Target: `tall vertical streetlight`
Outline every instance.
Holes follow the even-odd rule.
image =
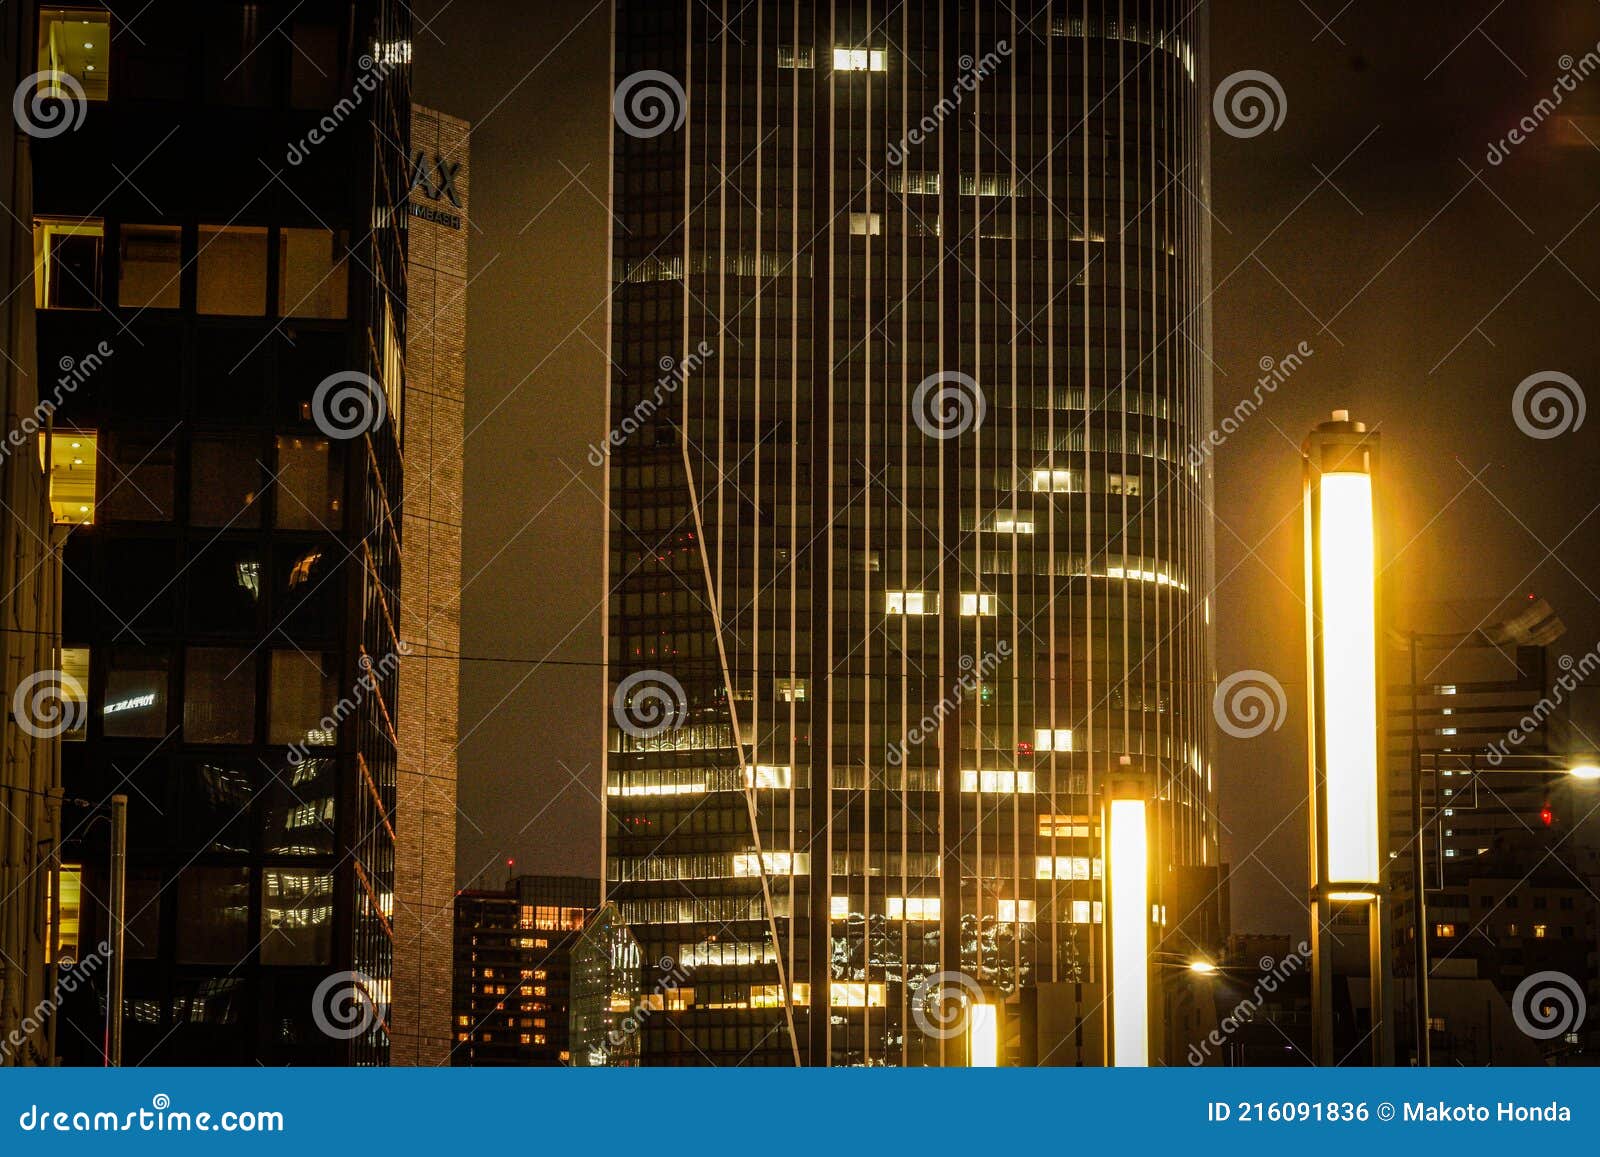
[[[1317,1064],[1334,1064],[1332,1021],[1332,945],[1322,929],[1337,908],[1361,913],[1368,925],[1372,1063],[1393,1064],[1392,971],[1389,955],[1389,908],[1382,886],[1382,859],[1387,827],[1380,665],[1380,615],[1376,563],[1375,479],[1378,465],[1378,438],[1344,411],[1334,411],[1333,420],[1313,428],[1303,448],[1309,714],[1310,858],[1314,1055]]]
[[[1144,1067],[1150,1064],[1151,890],[1149,809],[1145,782],[1124,767],[1121,775],[1113,775],[1107,784],[1102,822],[1104,837],[1103,881],[1105,926],[1102,938],[1107,994],[1106,1064],[1112,1067]]]

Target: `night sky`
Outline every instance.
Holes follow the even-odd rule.
[[[1382,430],[1385,578],[1397,625],[1468,630],[1502,602],[1539,592],[1570,627],[1556,651],[1584,655],[1600,641],[1600,415],[1555,438],[1528,437],[1513,420],[1513,392],[1533,373],[1564,372],[1593,395],[1600,379],[1600,67],[1600,6],[1587,0],[1546,3],[1242,0],[1212,4],[1212,87],[1239,70],[1266,71],[1282,86],[1287,112],[1278,129],[1243,140],[1213,130],[1214,393],[1218,420],[1255,391],[1263,362],[1307,347],[1303,362],[1216,451],[1217,675],[1265,670],[1286,688],[1290,708],[1281,729],[1250,740],[1219,739],[1217,781],[1237,930],[1299,930],[1305,923],[1304,635],[1300,538],[1300,439],[1336,407]],[[600,874],[602,472],[585,458],[604,430],[610,1],[427,0],[416,5],[415,99],[473,122],[469,347],[458,870],[462,881],[500,882],[509,856],[519,871]],[[1562,105],[1496,165],[1487,154],[1554,89]]]

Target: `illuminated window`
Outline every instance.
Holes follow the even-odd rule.
[[[1519,935],[1518,924],[1513,922],[1507,925],[1506,932],[1508,936],[1515,937]]]
[[[1102,905],[1100,901],[1072,900],[1070,909],[1071,923],[1078,924],[1102,923]]]
[[[780,69],[809,69],[813,67],[812,49],[808,46],[797,47],[791,46],[779,46],[777,53],[777,64]]]
[[[939,613],[939,597],[937,593],[929,593],[918,591],[887,591],[886,596],[886,613],[893,615],[932,615]]]
[[[665,1007],[667,1011],[682,1011],[694,1005],[694,988],[677,988],[675,989],[667,989],[665,995]]]
[[[881,214],[874,212],[850,212],[849,217],[849,230],[851,235],[860,236],[877,236],[881,234]]]
[[[764,852],[758,862],[756,853],[738,853],[733,856],[733,876],[738,877],[754,877],[762,874],[762,867],[768,875],[783,875],[806,874],[809,870],[809,853]]]
[[[470,1018],[465,1015],[459,1015],[457,1018],[457,1022],[458,1026],[467,1027],[470,1023]]]
[[[107,100],[109,74],[110,16],[103,8],[44,8],[39,11],[38,71],[45,73],[60,73],[71,79],[54,78],[55,90],[70,93],[73,99],[78,99],[71,81],[81,88],[83,98],[92,101]],[[41,78],[40,92],[51,91],[52,78]]]
[[[1013,533],[1021,535],[1030,535],[1034,533],[1034,524],[1031,520],[1007,516],[996,516],[992,521],[991,530],[997,533]]]
[[[1036,777],[1034,772],[1028,771],[1019,772],[996,770],[962,770],[961,775],[961,790],[966,793],[1031,794],[1036,791]]]
[[[995,596],[989,594],[969,593],[962,593],[960,615],[969,617],[981,615],[995,615],[997,608],[997,601]]]
[[[792,768],[788,766],[758,765],[746,768],[746,784],[757,789],[768,788],[787,788],[791,786]]]
[[[177,226],[134,224],[120,226],[117,305],[124,308],[154,308],[175,309],[180,307],[181,251],[181,229]]]
[[[1547,938],[1548,926],[1542,923],[1533,925],[1533,936],[1537,939]]]
[[[481,978],[488,979],[492,979],[494,976],[494,969],[491,967],[485,967],[480,972]]]
[[[1139,476],[1115,473],[1107,475],[1107,488],[1110,494],[1134,497],[1140,496],[1141,491],[1141,480]]]
[[[888,897],[887,902],[887,917],[892,920],[935,921],[940,918],[940,900],[936,898],[906,897]]]
[[[751,986],[749,1004],[750,1008],[772,1008],[781,1007],[782,987],[777,984],[756,984]],[[791,986],[791,1003],[797,1005],[805,1005],[810,1003],[810,987],[808,983],[796,983]]]
[[[1031,900],[1000,900],[997,905],[996,916],[999,921],[1005,923],[1033,923],[1036,919],[1036,902]]]
[[[1073,733],[1071,729],[1036,729],[1034,745],[1037,752],[1071,752],[1073,748]]]
[[[831,896],[830,901],[830,919],[841,920],[848,917],[850,910],[850,904],[848,896]]]
[[[526,1033],[521,1033],[519,1037],[520,1044],[524,1045],[528,1045],[532,1043],[532,1034]]]
[[[95,309],[102,304],[101,278],[104,225],[100,219],[35,218],[33,228],[35,263],[35,305],[42,309]]]
[[[792,679],[782,678],[775,680],[775,690],[779,698],[786,702],[805,702],[807,698],[808,681],[804,679]]]
[[[1091,836],[1091,826],[1086,817],[1079,815],[1041,814],[1038,818],[1038,835],[1042,838],[1085,838]]]
[[[883,1007],[885,1002],[885,985],[878,982],[833,981],[830,986],[829,999],[831,1007],[854,1008]]]
[[[347,310],[347,265],[343,235],[323,229],[283,227],[279,239],[280,271],[278,297],[279,316],[343,319]]]
[[[52,432],[47,441],[49,489],[53,520],[59,524],[90,524],[95,521],[96,477],[98,458],[98,436],[94,433],[68,430]],[[41,435],[41,446],[47,442]]]
[[[322,530],[335,531],[342,528],[343,458],[332,452],[330,440],[281,434],[276,440],[277,458],[275,525],[281,529]]]
[[[833,51],[833,66],[836,71],[866,71],[881,72],[886,70],[886,53],[882,50],[852,49],[835,47]]]
[[[1079,880],[1101,879],[1101,860],[1083,856],[1036,857],[1036,879]]]
[[[1032,474],[1032,488],[1034,492],[1070,493],[1075,491],[1073,471],[1067,470],[1035,470]]]
[[[82,878],[81,864],[63,864],[59,871],[60,890],[59,909],[59,918],[54,939],[54,950],[50,957],[52,961],[68,959],[75,961],[78,957],[81,920]]]
[[[1434,927],[1434,933],[1436,937],[1443,938],[1454,938],[1456,935],[1456,925],[1453,923],[1436,923]]]

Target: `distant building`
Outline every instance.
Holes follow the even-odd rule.
[[[643,991],[644,962],[639,944],[622,920],[615,904],[605,903],[590,919],[572,951],[572,975],[570,995],[570,1048],[574,1067],[634,1067],[640,1064],[641,1044],[638,1033],[648,1013]]]
[[[399,635],[408,648],[400,670],[396,807],[392,1063],[428,1066],[448,1064],[452,1046],[452,904],[454,895],[459,694],[460,614],[466,356],[467,208],[469,203],[468,124],[447,114],[413,106],[411,121],[411,184],[407,206],[407,306],[404,458],[408,466],[400,551],[405,584]]]
[[[453,1036],[449,1062],[458,1066],[555,1066],[569,1063],[569,991],[572,948],[596,907],[600,881],[583,877],[521,876],[504,891],[464,890],[455,897]]]

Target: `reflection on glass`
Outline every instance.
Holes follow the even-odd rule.
[[[245,868],[191,866],[182,871],[177,882],[177,958],[179,963],[218,963],[233,966],[247,955],[251,947],[249,936],[249,871]]]
[[[254,740],[256,695],[254,662],[250,652],[241,648],[190,647],[185,654],[184,740],[191,743],[248,743]]]
[[[334,781],[334,761],[326,758],[306,758],[279,771],[267,791],[262,851],[267,855],[292,856],[327,854],[333,851],[335,812]]]
[[[137,738],[163,738],[167,730],[167,656],[163,653],[141,648],[117,648],[111,653],[101,710],[103,732],[108,737]]]
[[[271,965],[324,963],[330,955],[333,881],[332,873],[282,868],[267,868],[264,873],[261,924],[261,963]]]

